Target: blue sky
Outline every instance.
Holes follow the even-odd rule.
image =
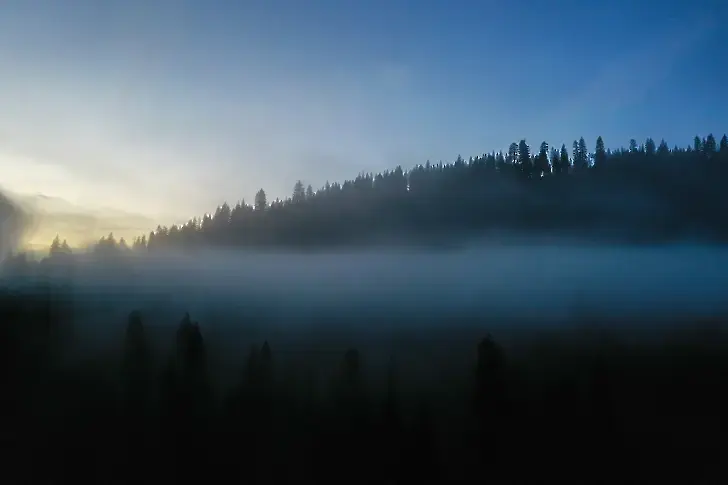
[[[599,134],[609,146],[627,145],[629,138],[665,137],[670,144],[688,145],[695,134],[728,132],[728,53],[728,7],[723,0],[578,2],[574,1],[294,0],[243,1],[219,0],[65,0],[7,0],[0,4],[0,185],[11,191],[29,194],[39,193],[94,210],[109,207],[168,223],[211,210],[223,201],[251,200],[261,186],[274,198],[287,196],[297,178],[316,187],[368,171],[502,149],[524,136],[534,146],[545,140],[559,145],[584,135],[591,147]]]

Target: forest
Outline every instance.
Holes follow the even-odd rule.
[[[719,143],[712,134],[702,138],[696,136],[691,146],[670,148],[663,139],[658,145],[649,137],[642,145],[631,139],[628,148],[608,149],[600,136],[591,152],[583,138],[574,141],[571,155],[564,144],[558,149],[543,141],[535,151],[524,140],[510,145],[507,153],[496,152],[466,159],[459,156],[453,163],[426,163],[405,171],[401,166],[379,174],[363,173],[350,181],[329,183],[317,190],[298,181],[288,199],[269,201],[263,188],[256,193],[253,205],[241,200],[232,206],[224,202],[215,211],[181,225],[161,226],[129,243],[115,240],[112,234],[101,239],[98,249],[142,249],[153,251],[166,248],[241,247],[299,249],[401,244],[410,245],[435,245],[504,233],[530,237],[571,237],[583,240],[639,243],[691,240],[726,242],[728,231],[722,221],[728,202],[721,182],[728,173],[728,138],[724,134]]]
[[[685,239],[719,247],[728,235],[723,218],[728,199],[721,188],[728,171],[728,138],[709,135],[684,148],[631,140],[629,149],[607,150],[600,137],[592,154],[583,138],[574,142],[572,153],[543,144],[533,152],[524,140],[499,153],[371,175],[313,190],[299,181],[289,199],[270,202],[261,188],[252,206],[239,202],[181,226],[162,227],[129,243],[105,236],[87,253],[76,252],[58,236],[41,262],[30,261],[21,253],[5,259],[0,272],[0,338],[4,483],[153,483],[179,481],[401,483],[602,483],[723,482],[728,426],[728,336],[725,325],[725,254],[706,250],[655,257],[657,247]],[[440,242],[485,238],[498,232],[575,238],[575,245],[544,253],[534,247],[484,256],[473,251],[441,259]],[[649,311],[612,313],[565,302],[569,292],[584,300],[592,293],[616,309],[627,292],[658,303]],[[589,241],[645,248],[621,263],[584,248]],[[360,257],[354,252],[327,259],[298,249],[376,246],[375,252]],[[498,300],[523,310],[516,316],[501,309],[478,310],[478,304]],[[382,247],[404,245],[405,251],[375,258]],[[693,308],[679,308],[687,298],[704,298]],[[254,251],[277,247],[276,256]],[[429,247],[415,257],[416,244]]]

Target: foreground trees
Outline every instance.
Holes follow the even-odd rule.
[[[224,386],[210,365],[220,357],[204,335],[205,329],[187,314],[167,336],[172,346],[152,337],[144,314],[130,313],[120,348],[92,358],[86,351],[79,360],[62,350],[70,341],[54,339],[64,324],[64,308],[44,307],[42,294],[22,296],[0,293],[4,352],[3,414],[7,419],[3,434],[9,473],[22,470],[29,482],[114,479],[125,481],[168,480],[207,481],[226,478],[253,484],[340,480],[364,484],[385,476],[395,481],[524,483],[551,477],[566,483],[593,483],[629,475],[641,483],[678,477],[693,481],[721,476],[721,435],[728,424],[720,377],[728,368],[728,338],[711,332],[710,343],[685,340],[680,345],[655,348],[599,343],[598,347],[569,343],[568,335],[561,341],[539,341],[527,351],[511,352],[489,334],[474,346],[470,358],[438,362],[437,367],[451,376],[462,375],[463,379],[441,379],[436,375],[418,375],[392,355],[381,371],[356,348],[343,349],[331,369],[315,365],[316,353],[298,355],[295,362],[264,340],[235,357],[240,372]],[[46,464],[29,468],[30,462]]]

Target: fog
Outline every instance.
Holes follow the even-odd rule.
[[[19,202],[11,197],[0,189],[0,261],[9,254],[17,250],[23,242],[24,237],[30,230],[34,219],[31,212]]]
[[[728,248],[716,246],[674,245],[666,246],[582,246],[567,243],[542,245],[484,245],[454,250],[388,250],[384,249],[323,253],[244,252],[203,250],[193,254],[137,255],[111,263],[94,261],[92,255],[81,258],[75,269],[74,282],[82,291],[112,293],[116,295],[176,295],[188,302],[207,301],[213,303],[268,300],[280,308],[321,309],[332,305],[375,309],[380,306],[403,312],[424,309],[448,314],[459,310],[500,313],[518,318],[560,316],[576,307],[612,316],[634,311],[668,313],[681,311],[708,314],[728,310]]]
[[[310,352],[321,354],[322,368],[330,369],[346,348],[356,346],[367,356],[369,368],[384,364],[392,353],[424,380],[441,371],[437,362],[472,359],[476,341],[489,332],[513,351],[526,341],[533,342],[554,333],[602,338],[604,330],[625,338],[659,339],[676,329],[692,330],[728,314],[728,247],[689,244],[652,246],[580,244],[573,240],[528,242],[521,238],[508,243],[501,240],[445,250],[401,248],[299,253],[274,251],[196,250],[192,252],[144,253],[104,259],[93,252],[75,255],[73,265],[40,271],[36,278],[55,280],[56,298],[73,304],[74,348],[118,355],[129,311],[140,310],[150,335],[162,353],[170,351],[175,329],[186,311],[200,324],[219,377],[234,379],[250,345],[270,341],[278,355],[307,355],[306,365],[311,364]],[[27,284],[29,280],[14,279],[5,274],[6,284]]]
[[[79,256],[72,277],[73,299],[90,312],[118,310],[119,323],[133,309],[169,316],[158,321],[176,324],[186,310],[203,325],[253,328],[264,333],[305,334],[314,328],[331,327],[340,332],[393,334],[402,331],[476,326],[480,329],[521,325],[552,326],[577,320],[614,325],[636,319],[666,321],[713,317],[728,312],[728,247],[686,245],[658,246],[604,246],[550,243],[546,244],[483,245],[451,250],[378,250],[320,253],[201,251],[160,255],[133,255],[121,260],[100,262],[91,254]]]

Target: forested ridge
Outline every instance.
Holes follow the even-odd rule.
[[[662,241],[687,238],[721,241],[728,239],[728,228],[723,222],[728,196],[722,185],[728,173],[728,138],[696,137],[690,146],[670,148],[664,140],[658,144],[651,138],[640,144],[631,139],[628,148],[608,149],[600,136],[591,151],[582,137],[574,142],[570,153],[566,146],[550,147],[545,141],[535,150],[524,140],[511,144],[507,152],[495,152],[448,163],[426,163],[405,171],[402,167],[376,174],[362,173],[351,181],[327,183],[317,191],[298,180],[289,199],[269,201],[263,188],[258,191],[252,205],[242,200],[233,206],[226,203],[200,218],[193,218],[184,225],[158,226],[156,230],[135,239],[131,244],[121,240],[121,248],[157,250],[167,247],[181,248],[207,246],[246,247],[259,246],[306,247],[379,243],[437,241],[441,239],[483,235],[495,231],[629,241]],[[102,248],[111,249],[119,244],[111,234],[100,242]]]

